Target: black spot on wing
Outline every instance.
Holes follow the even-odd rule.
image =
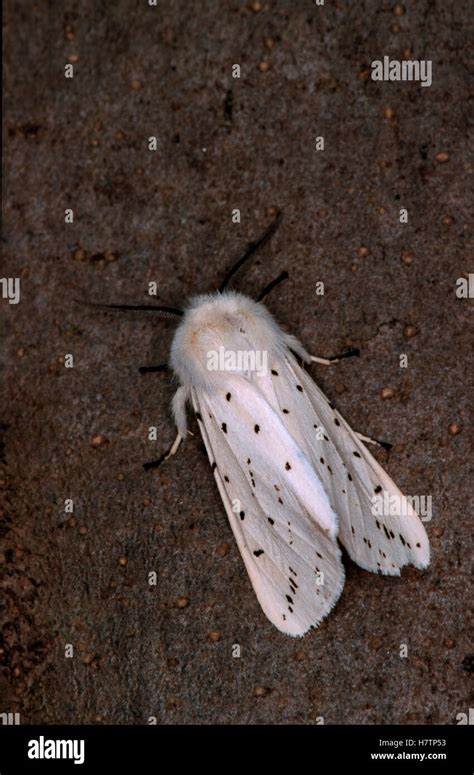
[[[226,423],[222,423],[221,428],[224,433],[227,433],[227,425]]]
[[[254,550],[253,552],[254,556],[259,557],[264,554],[264,550],[262,549],[258,549],[260,550]]]
[[[254,426],[254,430],[256,434],[258,434],[260,430],[260,426],[257,424]]]
[[[229,402],[231,399],[231,394],[229,391],[226,395],[226,400]]]

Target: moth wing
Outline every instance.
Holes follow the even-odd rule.
[[[280,631],[293,636],[303,635],[307,630],[318,625],[333,607],[343,588],[344,572],[336,539],[337,523],[324,491],[312,467],[279,418],[267,403],[258,387],[242,377],[231,375],[226,383],[226,393],[191,394],[203,438],[230,524],[258,599],[266,615]]]
[[[411,504],[307,373],[301,368],[290,352],[272,377],[273,398],[269,392],[267,398],[277,411],[286,410],[285,421],[288,429],[317,471],[325,489],[332,507],[339,517],[339,538],[353,560],[367,570],[399,576],[401,567],[410,563],[421,569],[429,565],[429,543],[424,526]],[[378,514],[383,502],[391,502],[389,513]]]

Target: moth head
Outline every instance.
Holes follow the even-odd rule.
[[[197,296],[192,299],[176,331],[171,348],[171,365],[182,384],[197,387],[207,386],[219,379],[225,379],[226,373],[223,362],[239,364],[237,353],[262,353],[274,350],[282,333],[269,312],[264,306],[241,294],[229,291],[229,292]]]

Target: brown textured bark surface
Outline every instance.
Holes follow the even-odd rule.
[[[468,141],[468,5],[451,2],[406,2],[400,16],[389,2],[263,2],[259,4],[177,0],[152,8],[145,1],[22,3],[8,0],[5,4],[4,132],[5,144],[4,260],[2,277],[21,277],[21,302],[15,305],[2,301],[4,344],[2,573],[3,577],[1,711],[20,712],[22,723],[146,723],[152,715],[161,723],[316,723],[433,723],[450,724],[473,703],[469,693],[468,601],[472,596],[472,417],[472,300],[456,298],[456,280],[473,269],[468,195],[473,160]],[[137,367],[166,360],[174,326],[149,316],[106,313],[77,304],[76,300],[146,303],[149,282],[157,281],[159,302],[177,305],[193,294],[215,288],[228,267],[271,220],[271,207],[285,213],[279,232],[235,282],[236,288],[253,294],[285,268],[291,279],[270,295],[267,306],[314,354],[330,356],[352,344],[362,355],[328,368],[312,366],[311,374],[355,429],[393,442],[392,452],[375,454],[405,493],[433,495],[433,520],[427,524],[433,562],[425,573],[408,567],[399,579],[370,575],[345,558],[346,584],[340,601],[318,630],[297,641],[281,634],[265,619],[247,578],[196,429],[176,457],[151,474],[141,464],[161,454],[175,436],[169,406],[175,386],[167,374],[140,375]],[[433,60],[433,85],[371,81],[370,62],[385,56]],[[147,441],[148,426],[158,427],[158,442]],[[315,137],[325,136],[325,151],[315,151]],[[233,208],[241,209],[241,224],[230,222]],[[408,208],[409,223],[399,223],[400,207]],[[241,64],[241,79],[231,78],[232,64]],[[63,220],[67,207],[75,211],[72,225]],[[150,136],[158,137],[158,150],[147,150]],[[68,61],[75,68],[72,80],[63,75]],[[408,354],[408,368],[399,368],[400,353]],[[74,501],[73,515],[63,512],[68,498]],[[316,295],[316,282],[324,281],[325,296]],[[73,369],[63,365],[67,353],[74,355]],[[394,390],[392,399],[380,399],[386,386]],[[241,645],[241,658],[232,657],[233,643]],[[400,658],[400,644],[408,644],[408,658]]]

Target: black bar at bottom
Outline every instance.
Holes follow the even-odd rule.
[[[280,772],[287,764],[293,772],[304,769],[311,774],[333,772],[428,773],[445,772],[470,775],[474,772],[473,763],[472,728],[468,726],[314,726],[173,726],[169,725],[117,726],[0,726],[0,774],[35,773],[131,772],[139,766],[140,773],[162,773],[175,766],[181,769],[188,763],[193,772],[199,767],[227,769],[228,765],[248,769],[263,768],[266,775],[274,765]]]

